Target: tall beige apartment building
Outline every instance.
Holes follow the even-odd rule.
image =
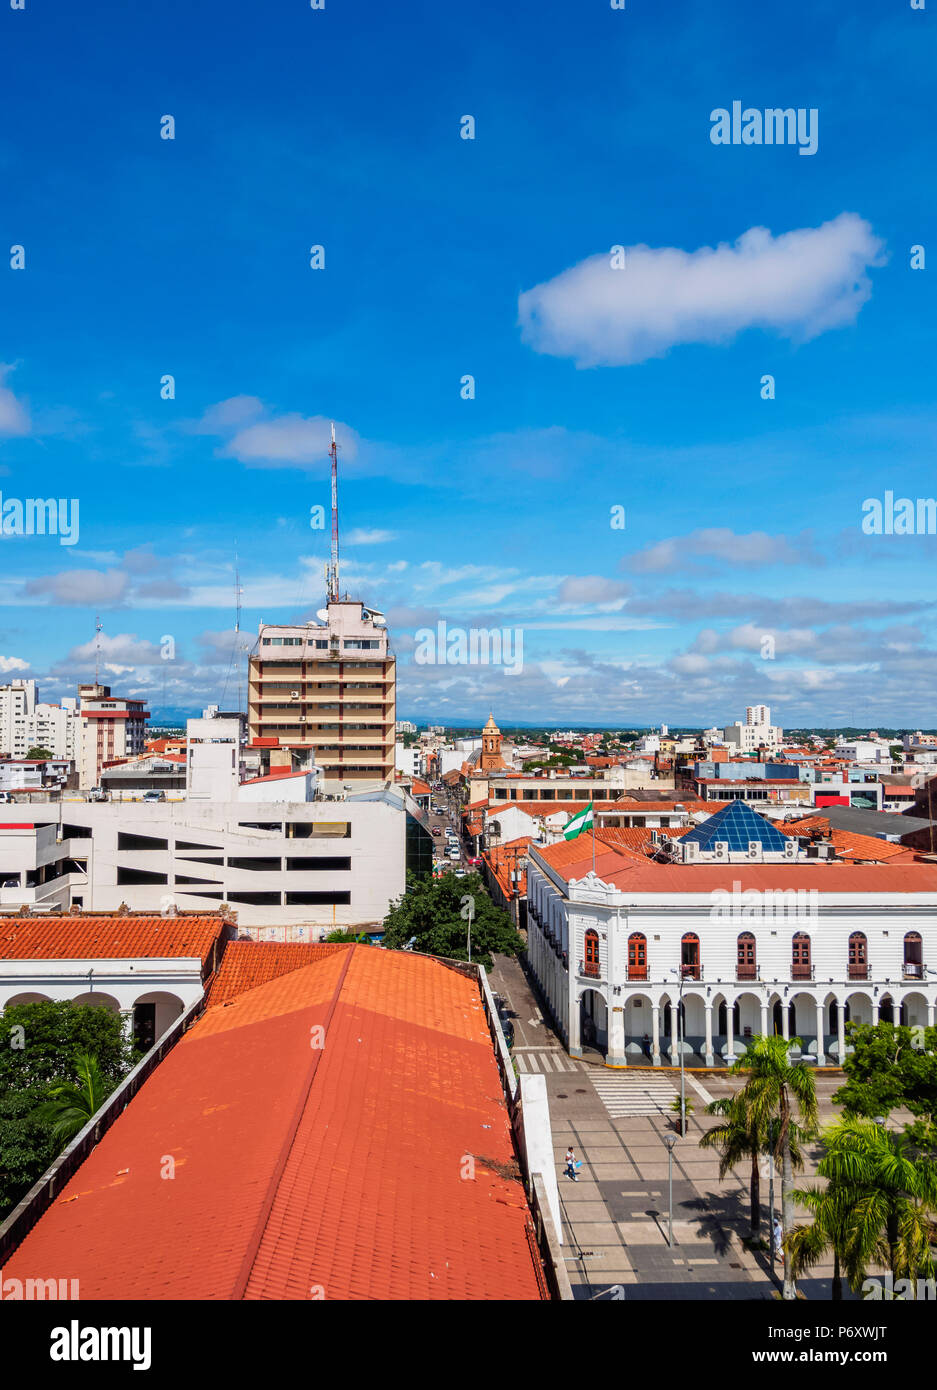
[[[361,791],[367,784],[384,785],[394,782],[396,699],[395,659],[390,650],[384,615],[348,597],[331,599],[317,616],[320,621],[296,626],[260,624],[256,652],[250,657],[248,683],[248,728],[250,741],[270,748],[271,772],[292,762],[295,755],[323,769],[325,793],[336,793],[349,786]]]

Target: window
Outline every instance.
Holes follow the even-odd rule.
[[[122,867],[117,868],[117,885],[168,884],[168,878],[166,873],[160,873]]]
[[[584,945],[585,956],[583,966],[583,974],[593,977],[598,978],[600,973],[599,954],[599,944],[598,933],[593,929],[589,929],[585,932]]]
[[[285,894],[286,905],[350,905],[351,895],[349,891],[292,891]]]
[[[805,933],[798,933],[793,936],[792,949],[792,979],[811,979],[812,968],[811,963],[811,946],[810,937]]]
[[[865,934],[860,932],[850,934],[848,949],[848,978],[853,979],[868,979],[867,942]]]
[[[907,932],[904,939],[904,974],[906,978],[922,979],[924,975],[922,948],[922,936],[916,932]]]
[[[739,935],[737,942],[737,979],[756,979],[756,949],[754,934],[746,932]]]
[[[701,978],[699,943],[698,937],[692,933],[688,933],[683,936],[681,946],[681,964],[683,977],[697,979]]]
[[[642,980],[647,978],[646,937],[640,933],[633,933],[628,939],[628,980]]]

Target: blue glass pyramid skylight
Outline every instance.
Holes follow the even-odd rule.
[[[734,800],[680,838],[682,843],[696,842],[702,851],[712,851],[716,842],[727,842],[730,852],[748,852],[750,841],[760,841],[763,852],[783,852],[788,840],[773,824],[742,800]]]

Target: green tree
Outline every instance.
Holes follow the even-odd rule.
[[[47,1168],[63,1146],[48,1123],[37,1117],[37,1110],[49,1098],[52,1087],[74,1082],[74,1059],[77,1052],[91,1053],[96,1059],[109,1090],[128,1072],[138,1056],[124,1029],[121,1016],[106,1009],[63,1002],[42,1001],[8,1006],[0,1021],[0,1218],[22,1197]]]
[[[26,756],[27,760],[45,760],[53,758],[55,755],[49,750],[40,746],[34,746],[28,750]]]
[[[863,1118],[845,1117],[824,1131],[825,1154],[818,1165],[818,1175],[827,1179],[826,1189],[813,1188],[791,1194],[815,1216],[812,1225],[794,1229],[787,1240],[795,1267],[810,1267],[829,1249],[834,1253],[834,1299],[841,1297],[840,1266],[844,1270],[852,1288],[857,1292],[870,1267],[884,1268],[896,1278],[934,1277],[934,1266],[929,1247],[935,1235],[933,1218],[937,1209],[937,1167],[931,1158],[918,1152],[908,1135]]]
[[[818,1109],[813,1072],[802,1062],[792,1063],[788,1054],[792,1044],[800,1045],[800,1039],[787,1039],[777,1036],[757,1036],[733,1066],[731,1071],[748,1076],[739,1094],[754,1126],[767,1130],[771,1124],[773,1158],[781,1169],[782,1227],[785,1237],[793,1228],[794,1205],[793,1194],[793,1172],[795,1147],[798,1141],[815,1131]],[[783,1299],[796,1299],[796,1286],[786,1242],[783,1247],[784,1264]],[[796,1122],[794,1107],[799,1113],[801,1123]]]
[[[761,1227],[760,1173],[762,1157],[771,1155],[771,1130],[767,1124],[759,1124],[756,1115],[747,1107],[744,1090],[732,1096],[720,1098],[705,1106],[705,1113],[724,1117],[723,1122],[704,1133],[699,1142],[701,1147],[718,1149],[720,1153],[719,1175],[721,1180],[737,1165],[746,1160],[750,1160],[750,1234],[752,1240],[758,1240]],[[803,1167],[800,1130],[792,1123],[790,1134],[792,1166],[795,1171]]]
[[[468,960],[468,916],[470,904],[474,911],[471,924],[472,960],[490,967],[492,950],[514,956],[524,949],[523,938],[516,932],[507,913],[492,902],[478,874],[471,874],[459,880],[453,873],[446,873],[439,878],[417,878],[408,874],[406,893],[392,905],[384,921],[383,946],[400,950],[414,938],[412,950],[462,960]]]
[[[370,936],[366,933],[361,933],[357,934],[351,931],[344,929],[336,929],[327,935],[324,940],[328,943],[357,944],[370,944]]]
[[[846,1079],[833,1098],[847,1116],[863,1116],[867,1119],[887,1118],[893,1110],[906,1109],[916,1118],[904,1131],[918,1148],[937,1151],[937,1028],[910,1028],[889,1023],[850,1023],[846,1030],[853,1049],[842,1064]]]
[[[47,1124],[55,1139],[66,1145],[77,1135],[100,1108],[113,1086],[104,1079],[97,1058],[88,1053],[80,1053],[75,1056],[74,1066],[76,1081],[58,1084],[50,1089],[49,1098],[37,1108],[36,1117],[42,1124]]]

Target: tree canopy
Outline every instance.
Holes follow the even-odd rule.
[[[56,1087],[75,1085],[77,1055],[86,1053],[94,1058],[108,1094],[132,1066],[137,1055],[130,1039],[126,1036],[121,1016],[106,1009],[63,1002],[42,1001],[8,1006],[0,1020],[0,1219],[44,1172],[63,1146],[48,1119],[43,1119],[40,1107],[50,1099]]]
[[[493,903],[477,873],[458,879],[451,872],[437,878],[418,878],[408,875],[407,891],[391,908],[384,922],[383,946],[399,950],[414,938],[413,949],[419,952],[462,960],[468,960],[468,921],[470,904],[474,914],[471,924],[472,960],[490,968],[492,950],[514,956],[524,949],[523,939],[515,930],[507,912]]]
[[[847,1115],[869,1118],[887,1117],[894,1109],[905,1108],[917,1119],[906,1130],[921,1147],[937,1148],[937,1029],[878,1023],[848,1025],[848,1041],[854,1050],[845,1056],[843,1068],[846,1080],[833,1097]]]

